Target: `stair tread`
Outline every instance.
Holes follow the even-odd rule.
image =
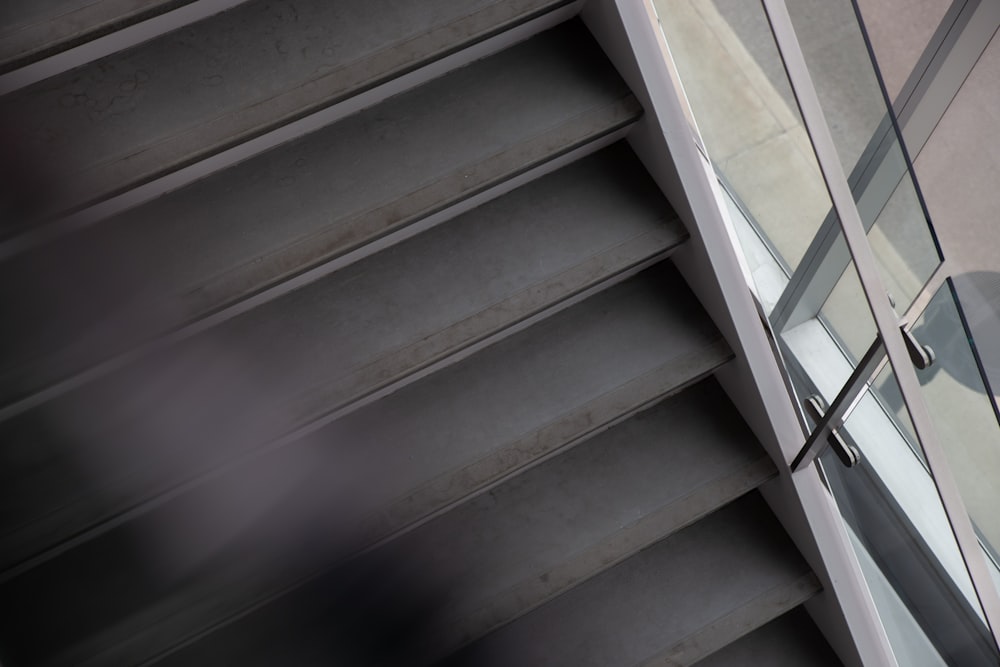
[[[104,0],[97,2],[90,0],[5,0],[0,9],[0,73],[25,65],[40,58],[189,3],[194,0]]]
[[[459,651],[442,664],[484,667],[495,665],[637,665],[709,627],[721,642],[735,639],[818,592],[818,582],[758,495],[754,492],[662,540]],[[159,663],[164,667],[228,663],[254,665],[290,663],[308,665],[328,664],[339,611],[337,600],[344,587],[343,581],[328,583],[321,591],[272,604],[179,650]],[[424,579],[433,575],[426,559],[388,559],[368,575],[369,579],[387,578],[398,588],[410,588],[409,578]],[[372,588],[373,597],[420,605],[423,592],[418,585],[400,597]],[[745,613],[733,628],[718,624],[736,609]],[[692,664],[698,656],[687,655],[657,664]],[[423,607],[431,614],[438,609],[433,602]],[[356,576],[371,587],[363,569]],[[412,658],[408,653],[408,664],[424,664]],[[338,602],[348,608],[352,605],[346,598]],[[427,629],[412,619],[421,633]]]
[[[245,573],[239,567],[253,568],[252,555],[264,552],[260,539],[292,549],[303,537],[289,518],[315,507],[351,507],[363,519],[310,530],[309,534],[353,535],[356,545],[378,541],[592,433],[711,371],[730,357],[711,324],[672,267],[658,266],[560,313],[465,360],[348,415],[304,440],[255,460],[243,478],[231,476],[160,507],[144,518],[145,531],[190,532],[194,537],[173,543],[177,558],[197,561],[201,554],[184,554],[185,548],[212,550],[220,545],[197,543],[236,539],[234,550],[242,555],[231,569],[233,578]],[[47,618],[47,645],[69,644],[129,608],[142,607],[143,588],[135,585],[97,600],[75,589],[109,581],[128,582],[125,565],[109,562],[105,555],[134,539],[128,524],[26,573],[5,585],[3,599],[18,600],[18,626],[29,624],[34,611],[44,616],[53,606],[34,595],[40,582],[66,581],[65,586],[45,587],[81,604],[115,604],[115,609],[69,612],[63,623]],[[126,480],[132,491],[167,487],[162,462]],[[236,516],[228,510],[252,512],[262,494],[283,500],[265,516]],[[235,538],[229,530],[257,520],[263,529]],[[139,458],[134,467],[139,470],[145,456],[131,451],[121,454]],[[344,460],[356,463],[349,473],[342,471]],[[216,606],[221,603],[209,596],[201,604]],[[195,606],[187,599],[180,608],[190,612]]]
[[[448,653],[685,526],[752,489],[776,474],[776,469],[717,384],[709,379],[491,490],[386,547],[398,560],[422,555],[449,577],[441,634],[429,641],[431,652]]]
[[[367,258],[218,326],[215,336],[224,340],[281,321],[282,335],[296,342],[283,350],[285,366],[297,377],[314,369],[318,376],[298,381],[316,385],[352,368],[361,368],[389,350],[399,350],[398,355],[422,340],[421,348],[395,366],[420,366],[413,358],[440,356],[443,351],[513,322],[584,287],[677,245],[687,236],[677,217],[628,148],[621,144],[504,195],[445,224]],[[53,355],[47,363],[22,365],[19,371],[6,373],[7,396],[72,367],[58,362],[66,356]]]
[[[416,4],[389,0],[360,0],[332,3],[321,0],[252,0],[230,10],[9,95],[0,106],[32,121],[32,151],[41,162],[64,163],[57,177],[72,177],[75,183],[51,202],[52,213],[103,198],[351,95],[560,4],[564,0],[517,0],[513,2],[436,0]]]
[[[80,358],[108,356],[130,340],[141,339],[183,321],[199,318],[325,261],[340,256],[522,171],[534,161],[543,162],[639,114],[638,106],[583,27],[573,24],[550,31],[263,155],[212,176],[0,266],[0,298],[15,305],[25,292],[42,293],[56,280],[68,290],[101,278],[94,291],[118,293],[116,304],[77,312],[69,308],[28,308],[4,335],[12,367],[5,370],[4,390],[18,396],[82,363]],[[48,322],[52,312],[73,312],[73,321]],[[57,275],[37,267],[61,266]],[[119,273],[108,270],[120,259]]]
[[[386,250],[219,327],[215,334],[221,339],[249,340],[278,322],[286,349],[281,351],[279,365],[286,370],[297,419],[308,421],[365,395],[501,329],[514,324],[677,246],[686,236],[683,226],[638,162],[623,144],[538,180],[435,229]],[[272,395],[283,395],[281,386],[271,385]]]
[[[577,10],[576,0],[343,0],[245,0],[225,11],[1,97],[0,121],[25,130],[11,146],[32,182],[48,164],[51,181],[26,194],[25,215],[2,232],[13,255],[0,264],[0,304],[18,305],[19,316],[0,336],[0,491],[0,640],[6,661],[49,667],[139,664],[364,664],[539,665],[732,664],[759,659],[788,640],[793,655],[832,655],[799,608],[821,585],[755,489],[778,472],[711,374],[734,355],[676,269],[662,260],[687,237],[677,215],[624,141],[603,149],[641,117],[642,108],[579,18],[525,39]],[[0,30],[0,72],[183,5],[192,0],[41,0],[32,7],[13,0],[0,13],[19,17]],[[514,42],[514,46],[438,76],[457,62]],[[457,51],[459,57],[399,79]]]
[[[382,548],[379,558],[392,562],[423,563],[429,580],[439,574],[442,590],[435,628],[424,640],[419,658],[443,657],[468,641],[525,612],[747,492],[775,474],[775,468],[714,380],[709,379],[475,498]],[[213,654],[215,660],[239,662],[235,656],[218,653],[234,650],[243,638],[265,632],[284,606],[304,606],[296,600],[323,597],[312,590],[330,586],[326,581],[343,575],[337,570],[282,600],[235,623],[191,649],[194,655]]]
[[[470,646],[459,658],[475,656],[477,665],[525,664],[540,665],[635,665],[659,655],[739,608],[749,607],[774,591],[790,591],[776,604],[792,608],[818,590],[818,583],[763,501],[753,493],[682,530]],[[770,599],[760,608],[761,624],[773,617],[775,601]],[[727,629],[743,634],[745,627]],[[689,664],[686,659],[675,664]]]
[[[266,360],[266,367],[279,369],[267,383],[268,403],[284,403],[281,418],[288,428],[305,423],[390,384],[487,336],[503,335],[504,329],[597,284],[620,279],[625,271],[663,253],[684,239],[686,232],[627,146],[619,144],[542,178],[459,217],[235,319],[169,352],[167,359],[199,359],[206,350],[239,349],[244,360]],[[83,414],[105,414],[134,392],[148,366],[140,364],[138,368],[82,388],[28,415],[0,428],[11,441],[27,443],[30,436],[16,435],[18,423],[56,421],[60,413],[71,409]],[[52,509],[60,494],[72,488],[63,470],[53,469],[47,483],[40,477],[25,479],[21,470],[3,476],[13,498],[19,489],[33,497],[17,511],[23,525]],[[16,558],[20,549],[11,549],[7,558]],[[168,368],[178,361],[160,363]]]
[[[843,665],[803,607],[797,607],[697,663],[698,667],[744,667],[748,665],[766,665],[770,667],[799,667],[806,664],[812,667],[838,667]]]
[[[673,267],[659,265],[559,313],[464,360],[342,418],[316,434],[316,442],[341,442],[340,456],[352,450],[375,464],[381,487],[368,489],[374,522],[367,530],[374,540],[497,481],[706,374],[728,360],[732,355]]]

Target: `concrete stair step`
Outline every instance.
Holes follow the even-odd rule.
[[[772,619],[794,609],[819,591],[818,582],[758,495],[753,493],[675,533],[465,648],[440,663],[447,666],[538,665],[691,665],[708,656],[727,656],[715,651],[735,641],[737,654],[744,655],[746,644],[756,644],[755,630],[774,640]],[[437,562],[409,554],[404,558],[387,558],[367,566],[359,566],[318,582],[315,589],[274,602],[250,615],[164,657],[162,666],[226,664],[269,665],[281,664],[324,665],[362,644],[395,641],[393,657],[405,664],[428,664],[414,657],[413,647],[454,620],[442,611],[441,590],[448,591],[449,578],[434,578]],[[361,613],[369,606],[377,609],[396,607],[399,617],[364,617],[359,626],[376,625],[375,636],[363,642],[336,629],[350,625],[349,615]],[[799,637],[790,639],[789,655],[829,657],[823,650],[802,646],[816,637],[815,628]],[[415,637],[402,637],[392,634],[396,621],[413,630]],[[439,556],[453,565],[448,543],[438,545]],[[765,660],[722,664],[773,664]],[[477,568],[475,562],[465,562],[465,570]]]
[[[194,0],[104,0],[97,2],[89,0],[6,0],[0,8],[0,73],[7,72],[40,59],[192,2]]]
[[[0,310],[12,303],[19,314],[0,336],[0,590],[0,660],[45,667],[142,665],[519,664],[534,665],[741,664],[787,643],[789,657],[829,658],[798,609],[820,586],[755,489],[777,472],[712,376],[733,354],[667,257],[687,238],[676,214],[622,139],[643,110],[575,13],[583,0],[342,0],[247,0],[230,9],[128,48],[99,39],[108,56],[28,86],[34,66],[2,78],[0,121],[25,130],[10,145],[29,185],[39,171],[61,187],[26,191],[24,217],[0,230]],[[11,0],[16,29],[0,33],[0,73],[184,4],[191,0],[43,0],[33,7]],[[146,24],[182,24],[188,7]]]
[[[693,663],[805,601],[821,589],[818,582],[761,498],[754,492],[639,553],[624,562],[469,646],[446,664],[505,665],[509,664],[598,666],[635,665],[684,665]]]
[[[2,332],[9,353],[0,379],[5,403],[27,395],[182,323],[196,321],[248,297],[269,298],[259,293],[322,263],[332,269],[392,241],[391,234],[408,235],[441,218],[434,215],[574,148],[587,145],[636,119],[641,109],[583,27],[572,22],[341,121],[333,125],[76,234],[0,265],[0,303],[12,303],[25,313]],[[97,296],[85,306],[57,301],[79,291],[82,285]],[[53,295],[53,303],[22,304],[25,295]],[[59,273],[38,269],[58,265]]]
[[[48,447],[55,457],[61,444],[36,429],[70,411],[113,420],[117,405],[126,405],[138,386],[177,367],[194,367],[214,350],[238,350],[245,363],[269,369],[266,398],[270,432],[288,432],[332,413],[343,414],[365,398],[400,386],[558,310],[596,290],[603,289],[669,253],[687,236],[676,215],[623,142],[595,154],[445,223],[232,320],[146,362],[74,392],[0,426],[9,452]],[[74,514],[84,509],[78,502],[59,510],[57,503],[79,483],[67,479],[65,469],[48,468],[27,479],[21,469],[3,475],[20,524],[4,523],[4,564],[18,561],[82,527],[64,524],[65,511]],[[127,457],[143,456],[143,445],[126,445],[138,449]]]
[[[0,115],[12,114],[32,127],[29,149],[38,162],[61,166],[52,176],[57,183],[72,180],[51,199],[48,214],[71,210],[120,192],[334,103],[564,4],[566,0],[517,0],[499,3],[492,0],[431,0],[417,4],[386,0],[354,0],[331,3],[324,0],[252,0],[230,10],[13,93],[0,102]]]
[[[744,667],[754,665],[765,665],[769,667],[839,667],[843,664],[809,616],[804,607],[797,607],[698,662],[698,667]]]
[[[650,544],[686,526],[772,477],[777,472],[714,380],[709,379],[485,493],[380,549],[376,559],[384,563],[420,563],[423,577],[436,583],[438,602],[428,631],[409,651],[408,664],[424,664],[440,658],[617,563]],[[178,664],[242,664],[263,648],[282,640],[270,634],[286,618],[295,617],[358,567],[336,570],[193,644],[168,661]]]
[[[662,264],[559,313],[456,364],[354,412],[299,441],[272,450],[149,510],[145,514],[30,570],[3,585],[4,620],[26,648],[49,655],[44,664],[128,664],[159,637],[186,637],[207,625],[206,618],[227,618],[332,559],[410,529],[464,500],[704,377],[730,357],[728,350],[672,266]],[[135,502],[136,494],[174,488],[177,472],[130,446],[121,456],[135,458],[129,478],[101,489],[103,498],[116,496]],[[127,544],[156,535],[163,549],[156,558],[174,577],[151,571],[142,559],[109,559],[108,554],[128,554]],[[199,583],[172,597],[177,577],[194,577]],[[328,514],[322,508],[348,508],[351,512]],[[44,627],[44,641],[32,642],[39,627]],[[110,645],[121,652],[99,658]],[[37,595],[39,590],[51,591],[57,599]],[[94,640],[99,628],[112,628]],[[204,567],[214,574],[199,579]]]
[[[389,545],[391,558],[400,561],[411,557],[434,563],[434,568],[448,573],[448,591],[436,632],[428,635],[425,648],[429,657],[440,658],[516,618],[726,504],[776,475],[776,469],[714,380],[708,379],[607,431],[568,452],[526,472]]]

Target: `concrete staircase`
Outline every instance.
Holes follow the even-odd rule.
[[[643,110],[578,17],[579,3],[543,1],[252,1],[0,97],[4,129],[17,128],[14,149],[41,166],[0,246],[0,302],[9,313],[0,368],[0,658],[4,665],[433,664],[518,665],[840,664],[801,606],[821,585],[756,490],[778,472],[712,375],[734,356],[669,259],[688,233],[627,142]],[[183,2],[99,3],[101,11],[65,0],[41,21],[32,3],[10,3],[10,23],[48,36],[15,48],[17,29],[0,34],[3,67],[12,68]],[[92,20],[62,25],[86,8]]]

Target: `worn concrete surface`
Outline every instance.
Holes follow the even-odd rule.
[[[783,667],[833,667],[842,664],[804,609],[794,609],[696,664],[700,667],[748,667],[752,666]]]
[[[10,70],[87,40],[192,2],[192,0],[6,0],[0,7],[0,72]]]
[[[485,666],[511,664],[505,652],[515,647],[520,664],[618,666],[642,664],[689,664],[704,656],[712,644],[687,644],[685,640],[697,636],[702,629],[712,626],[715,637],[728,636],[733,639],[778,615],[790,604],[810,595],[810,586],[801,582],[808,569],[787,548],[790,542],[770,516],[759,497],[752,494],[645,550],[616,567],[470,646],[469,653]],[[740,600],[751,614],[730,625],[728,614]]]
[[[0,365],[0,401],[22,397],[179,325],[196,320],[322,262],[333,259],[465,199],[520,172],[602,136],[636,119],[642,110],[581,26],[569,25],[541,35],[292,142],[5,263],[0,269],[0,301],[15,305],[23,314],[0,332],[6,354]],[[101,300],[87,308],[59,300],[76,288],[107,276],[109,285],[93,285]],[[112,293],[117,303],[103,303]]]
[[[715,330],[672,267],[656,268],[599,294],[465,360],[345,417],[304,440],[274,451],[175,497],[141,517],[39,566],[2,587],[3,616],[11,631],[23,634],[21,650],[55,659],[54,651],[74,646],[73,665],[105,645],[89,633],[110,628],[157,601],[156,616],[187,609],[177,619],[189,633],[206,620],[193,611],[202,605],[213,615],[233,613],[274,589],[273,577],[302,575],[288,561],[305,557],[304,569],[337,551],[346,534],[355,547],[373,544],[497,481],[517,472],[714,370],[729,357]],[[115,511],[176,485],[194,460],[219,446],[192,432],[188,443],[171,443],[173,461],[156,455],[157,441],[118,441],[113,470],[104,462],[105,484],[91,476],[91,494],[77,494],[76,518],[107,511],[110,496],[125,500]],[[164,597],[177,583],[219,557],[230,564],[179,597]],[[40,485],[34,489],[39,499],[65,499],[67,479],[51,478],[46,495]],[[160,534],[143,559],[131,558],[127,545]],[[216,595],[220,582],[235,580],[227,595]],[[32,628],[46,627],[46,641],[39,642]],[[215,459],[239,453],[231,450],[212,454]]]
[[[50,165],[61,188],[50,195],[47,210],[52,215],[110,196],[337,101],[409,69],[435,59],[462,43],[474,43],[501,27],[519,22],[557,4],[559,0],[518,0],[514,2],[437,0],[417,4],[392,0],[329,3],[252,0],[223,13],[0,98],[0,119],[25,129],[19,134],[27,151]]]

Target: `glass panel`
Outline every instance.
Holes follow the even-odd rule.
[[[734,192],[721,180],[719,184],[722,191],[725,206],[734,229],[741,253],[748,272],[752,289],[766,313],[770,313],[788,284],[788,276],[777,259],[778,253],[762,234],[760,228],[753,222],[752,217],[740,203],[736,202]]]
[[[849,174],[861,158],[886,115],[884,100],[876,77],[850,0],[797,0],[785,3],[845,171]]]
[[[781,331],[778,336],[783,348],[785,360],[790,366],[792,380],[800,405],[807,396],[818,394],[827,405],[831,404],[844,387],[860,361],[876,338],[876,327],[852,260],[841,276],[829,298],[824,302],[817,317],[811,318],[800,324]]]
[[[848,0],[799,0],[788,4],[788,9],[842,163],[852,188],[861,218],[869,232],[871,244],[879,263],[883,279],[900,313],[908,308],[941,261],[940,251],[896,131],[890,119],[886,102],[852,3]]]
[[[907,79],[917,64],[920,57],[952,3],[952,0],[857,0],[884,80],[891,98],[895,100]]]
[[[918,159],[922,186],[942,245],[949,260],[968,270],[1000,271],[1000,227],[997,220],[1000,206],[1000,141],[998,132],[1000,103],[1000,31],[997,31],[932,132]],[[974,310],[975,302],[966,293],[966,280],[956,276],[957,288],[965,306]],[[977,335],[978,342],[985,346],[1000,338]]]
[[[911,450],[926,469],[926,464],[922,450],[919,445],[905,406],[901,392],[890,367],[886,365],[873,382],[876,397],[889,418],[893,420],[901,434],[906,440]]]
[[[941,255],[929,223],[926,219],[912,178],[907,174],[896,186],[884,207],[878,214],[869,232],[868,237],[881,271],[881,275],[899,313],[905,312],[920,293],[927,281],[941,262]],[[873,183],[869,190],[876,189]],[[898,144],[894,150],[899,151]]]
[[[709,156],[728,187],[789,273],[797,267],[832,205],[797,108],[762,5],[742,0],[653,0],[661,25]]]
[[[912,430],[907,411],[901,407],[893,419],[886,413],[879,396],[865,391],[841,430],[843,437],[861,451],[861,464],[849,470],[843,467],[831,449],[821,455],[821,465],[832,492],[853,535],[858,556],[900,664],[996,665],[998,656],[932,476],[914,453],[903,434]],[[885,371],[881,379],[883,387],[899,389],[891,372]]]
[[[739,0],[653,0],[707,154],[725,194],[720,204],[730,214],[748,271],[774,327],[799,399],[817,393],[830,404],[876,337],[873,318],[845,244],[761,4]],[[871,585],[901,664],[995,665],[998,655],[948,518],[891,370],[887,367],[853,407],[841,432],[862,452],[862,464],[846,476],[831,451],[820,460],[854,536]],[[911,305],[941,261],[940,251],[891,117],[850,0],[800,0],[788,7],[838,150],[890,298],[900,313]]]
[[[1000,521],[996,520],[1000,504],[1000,427],[993,394],[980,371],[981,365],[953,284],[949,279],[934,296],[920,318],[914,323],[913,334],[921,344],[930,345],[936,356],[935,362],[928,368],[917,373],[943,448],[969,513],[983,540],[995,555],[1000,543]]]
[[[852,261],[840,278],[821,309],[820,314],[826,321],[850,358],[853,366],[864,354],[875,338],[876,329],[871,312]]]

